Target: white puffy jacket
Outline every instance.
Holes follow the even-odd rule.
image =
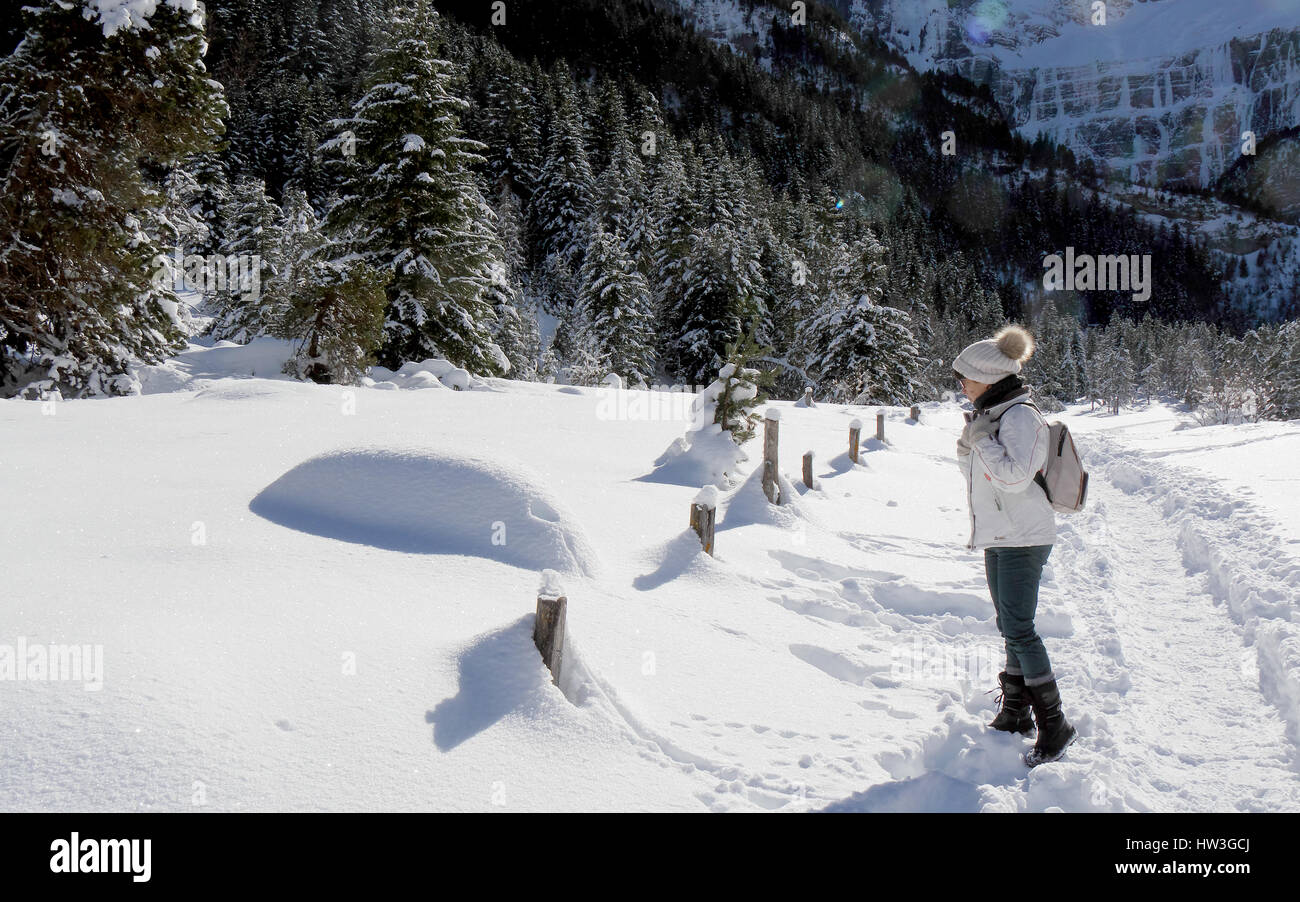
[[[967,425],[967,437],[984,421],[1002,416],[1000,423],[994,425],[995,434],[981,436],[971,444],[971,454],[959,455],[959,463],[966,477],[972,525],[968,549],[1054,544],[1056,536],[1055,513],[1044,491],[1033,478],[1047,461],[1050,427],[1035,408],[1019,402],[1030,400],[1026,393],[995,405]]]

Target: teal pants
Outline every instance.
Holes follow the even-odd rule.
[[[1005,642],[1007,674],[1022,674],[1027,685],[1039,685],[1055,679],[1046,649],[1034,626],[1041,572],[1054,546],[1050,545],[985,548],[986,576],[995,609],[997,627]]]

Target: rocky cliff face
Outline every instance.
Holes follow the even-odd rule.
[[[1023,135],[1031,138],[1041,133],[1141,182],[1208,186],[1236,161],[1242,151],[1244,130],[1263,136],[1300,123],[1300,3],[1288,0],[1112,0],[1106,5],[1105,24],[1096,23],[1092,3],[1083,0],[916,0],[854,0],[840,4],[858,29],[879,31],[918,67],[954,71],[989,86]]]

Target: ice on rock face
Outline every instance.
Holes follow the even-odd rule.
[[[1227,7],[1219,0],[1156,0],[1134,3],[1109,3],[1105,27],[1092,24],[1089,4],[1073,0],[1011,0],[994,4],[963,0],[883,0],[870,25],[920,68],[952,72],[988,86],[1018,132],[1030,140],[1041,133],[1079,154],[1110,166],[1137,181],[1160,177],[1203,187],[1216,179],[1238,158],[1243,127],[1262,135],[1293,126],[1300,112],[1300,4],[1275,0],[1239,0]]]

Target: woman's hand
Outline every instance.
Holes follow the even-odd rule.
[[[998,431],[999,423],[987,416],[980,416],[971,421],[963,432],[963,437],[968,445],[972,446],[978,443],[980,439],[992,435]]]
[[[971,453],[972,447],[982,439],[997,432],[999,424],[986,415],[982,415],[969,420],[957,442],[957,454],[959,458],[965,457]]]

